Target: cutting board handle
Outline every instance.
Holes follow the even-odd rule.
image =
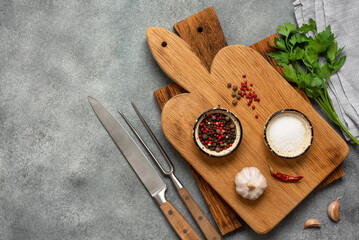
[[[207,84],[210,77],[210,75],[206,67],[193,51],[187,43],[175,34],[167,29],[159,27],[148,27],[146,33],[147,41],[151,52],[154,58],[163,71],[174,81],[189,92],[196,92],[200,93],[202,89],[200,83]],[[196,82],[193,82],[193,76],[196,76]]]

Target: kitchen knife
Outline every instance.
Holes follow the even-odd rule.
[[[162,180],[149,161],[131,137],[118,121],[113,117],[111,113],[106,110],[101,103],[91,97],[87,97],[96,115],[115,143],[144,185],[148,191],[155,200],[171,225],[181,239],[185,239],[192,240],[201,239],[186,220],[170,202],[165,199],[165,192],[167,188],[165,183]]]

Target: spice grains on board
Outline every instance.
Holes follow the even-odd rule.
[[[237,105],[239,101],[243,98],[248,99],[247,106],[252,106],[253,111],[254,109],[255,111],[256,107],[253,102],[260,102],[260,99],[252,87],[255,85],[253,83],[249,83],[249,85],[247,80],[243,80],[245,81],[241,81],[240,86],[239,88],[237,85],[233,85],[233,88],[231,83],[227,83],[227,87],[232,89],[233,91],[231,94],[232,98],[237,98],[231,102],[235,106]],[[242,75],[242,78],[246,79],[247,75]],[[258,114],[254,114],[256,119],[259,117]],[[236,91],[239,90],[238,92]]]

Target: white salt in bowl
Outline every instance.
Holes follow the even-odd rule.
[[[275,155],[285,158],[295,158],[300,156],[307,152],[311,145],[313,140],[313,128],[311,123],[307,117],[302,113],[297,110],[293,109],[284,109],[274,113],[274,114],[270,116],[265,125],[264,132],[264,139],[267,146]]]

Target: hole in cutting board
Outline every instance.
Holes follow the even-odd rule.
[[[198,27],[198,29],[197,29],[199,33],[203,32],[203,28],[202,27]]]
[[[163,46],[161,47],[166,47],[167,45],[168,44],[164,41],[164,43],[163,41],[161,45]]]

